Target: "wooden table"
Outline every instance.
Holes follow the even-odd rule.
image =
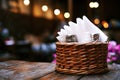
[[[108,73],[96,75],[70,75],[62,74],[55,72],[55,64],[51,63],[34,62],[21,61],[8,61],[4,62],[0,62],[0,80],[120,80],[120,65],[115,65],[117,64],[111,65],[109,65],[109,67],[110,71]]]

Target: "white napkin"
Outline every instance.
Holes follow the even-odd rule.
[[[85,16],[83,16],[83,21],[81,18],[77,18],[76,21],[78,23],[75,23],[71,21],[68,22],[69,25],[64,25],[63,28],[65,29],[61,29],[59,33],[58,31],[58,35],[60,36],[56,37],[60,42],[65,42],[66,38],[66,35],[76,35],[77,37],[78,42],[82,44],[83,43],[85,43],[92,42],[91,35],[95,34],[99,34],[100,36],[100,41],[103,42],[107,41],[108,37],[96,26]]]
[[[78,41],[81,43],[86,43],[91,42],[90,33],[88,32],[86,27],[85,26],[84,22],[81,18],[77,18],[76,20],[78,27],[79,32]]]
[[[99,33],[100,34],[100,38],[101,42],[103,42],[107,41],[108,37],[96,26],[85,16],[83,16],[83,19],[85,26],[90,33],[90,34],[94,34]]]

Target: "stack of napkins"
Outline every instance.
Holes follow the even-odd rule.
[[[55,38],[57,38],[59,42],[66,42],[66,35],[76,35],[78,43],[88,43],[93,41],[91,35],[98,34],[99,34],[99,41],[104,42],[106,42],[108,38],[100,29],[96,26],[85,16],[83,16],[83,19],[79,18],[76,19],[76,22],[78,23],[75,23],[71,21],[68,22],[69,26],[68,25],[64,25],[64,27],[63,28],[65,29],[62,29],[58,32],[58,36]]]

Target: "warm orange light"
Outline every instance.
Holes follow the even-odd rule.
[[[109,26],[109,25],[106,21],[102,21],[102,24],[104,28],[108,28]]]
[[[33,15],[36,17],[42,17],[43,14],[42,13],[41,9],[40,9],[38,4],[36,4],[35,6],[34,4],[33,11]]]
[[[95,20],[94,18],[94,23],[98,25],[100,22],[100,21],[97,17]]]

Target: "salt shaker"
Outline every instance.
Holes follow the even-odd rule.
[[[92,35],[91,38],[92,36],[92,41],[100,41],[100,36],[97,32],[96,34],[92,34]]]
[[[76,35],[66,35],[66,42],[78,42]]]

